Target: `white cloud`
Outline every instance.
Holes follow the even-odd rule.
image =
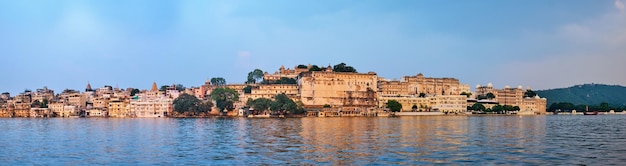
[[[624,3],[620,0],[615,0],[615,7],[621,11],[624,11],[625,7]]]
[[[626,71],[626,66],[622,64],[626,59],[624,55],[626,42],[626,31],[622,27],[626,26],[626,15],[619,13],[610,12],[601,16],[582,21],[569,23],[555,28],[554,33],[550,33],[542,34],[541,37],[533,38],[540,45],[548,45],[543,48],[557,48],[547,52],[543,51],[538,53],[536,57],[529,60],[503,64],[494,76],[499,79],[513,81],[510,83],[518,83],[534,87],[540,89],[566,87],[578,84],[591,83],[619,84],[626,85],[626,79],[622,76],[624,71]]]

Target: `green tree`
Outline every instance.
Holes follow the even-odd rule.
[[[489,92],[490,93],[487,93],[485,97],[487,97],[485,98],[492,100],[490,99],[495,99],[496,97],[493,93]]]
[[[260,98],[253,100],[252,108],[253,107],[255,111],[263,111],[268,110],[268,109],[273,101],[271,99],[263,98]]]
[[[177,84],[175,87],[176,90],[180,92],[184,91],[186,88],[187,87],[185,87],[181,84]]]
[[[486,108],[483,104],[479,103],[476,103],[471,106],[471,110],[478,111],[485,111],[486,109]]]
[[[166,91],[168,87],[169,89],[169,86],[167,85],[162,85],[159,90],[160,91]]]
[[[327,104],[325,104],[324,103],[323,108],[331,108],[331,105]]]
[[[587,107],[583,105],[579,105],[582,107],[577,107],[573,104],[568,102],[560,102],[558,103],[553,103],[548,107],[547,111],[552,112],[556,111],[557,110],[567,111],[575,109],[580,110],[585,110],[585,107]]]
[[[252,89],[252,86],[248,85],[244,88],[243,89],[244,93],[246,94],[250,94]]]
[[[514,106],[512,111],[520,111],[521,110],[519,106]]]
[[[333,71],[336,72],[355,72],[355,73],[357,72],[356,69],[351,66],[347,66],[346,64],[342,62],[343,63],[338,64],[334,66],[333,67]]]
[[[198,113],[202,112],[206,112],[210,111],[211,107],[213,107],[213,103],[209,101],[204,101],[204,102],[195,97],[195,96],[184,93],[183,93],[173,101],[174,109],[175,112],[182,114],[189,114],[198,115]]]
[[[227,88],[217,88],[212,91],[210,95],[212,99],[216,102],[216,106],[220,109],[220,112],[228,111],[232,111],[234,109],[234,105],[233,104],[239,100],[239,95],[237,91],[233,89]]]
[[[288,95],[283,94],[279,94],[275,96],[275,101],[270,104],[270,111],[272,111],[274,113],[280,112],[295,113],[300,113],[303,109],[296,103],[287,96]]]
[[[257,82],[259,82],[263,80],[264,72],[262,70],[258,69],[254,69],[254,70],[248,73],[247,79],[246,83],[249,84],[253,84]]]
[[[278,84],[297,84],[297,81],[293,78],[281,77],[280,79],[275,82]]]
[[[39,100],[35,100],[31,103],[31,107],[34,108],[41,108],[41,104]]]
[[[386,108],[390,109],[391,112],[397,112],[401,111],[402,107],[401,103],[397,102],[399,101],[393,100],[389,100],[386,105],[387,105]]]
[[[426,94],[424,93],[420,93],[418,97],[422,98],[426,97]]]
[[[141,91],[138,89],[134,89],[130,92],[130,96],[134,96]]]
[[[526,92],[525,92],[523,97],[533,97],[537,95],[535,92],[529,89],[527,89]]]
[[[306,69],[309,67],[306,65],[301,64],[296,67],[297,68],[302,69]]]
[[[246,102],[246,106],[251,107],[253,106],[254,102],[255,101],[251,98],[248,98]]]
[[[461,93],[460,94],[460,95],[464,95],[468,97],[466,98],[470,98],[472,94],[471,92],[463,92]]]
[[[320,69],[320,67],[316,65],[312,65],[310,69],[308,70],[311,71],[323,71],[321,67]]]
[[[504,111],[504,107],[501,105],[495,105],[492,109],[493,112],[497,112],[500,113]]]
[[[41,104],[41,108],[48,108],[49,101],[47,100],[49,99],[43,99],[43,102]]]
[[[220,77],[212,77],[210,81],[212,85],[218,86],[222,86],[226,85],[226,80],[224,78]]]
[[[597,110],[602,111],[609,111],[610,109],[610,107],[608,103],[604,102],[603,102],[598,106]]]

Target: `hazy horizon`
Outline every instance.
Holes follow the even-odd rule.
[[[34,90],[46,86],[58,93],[67,88],[83,91],[88,82],[95,88],[106,85],[147,89],[155,82],[159,85],[182,84],[188,87],[202,85],[207,78],[224,77],[228,83],[243,83],[248,73],[256,68],[273,73],[283,64],[288,69],[300,64],[325,66],[344,62],[362,72],[374,71],[381,77],[392,79],[422,73],[427,77],[453,77],[472,87],[492,82],[497,89],[507,85],[529,87],[536,90],[561,88],[590,83],[617,85],[626,85],[626,79],[621,72],[626,70],[626,13],[623,0],[515,1],[319,1],[312,2],[282,1],[158,1],[149,0],[125,1],[84,1],[64,0],[58,1],[28,0],[24,1],[0,1],[0,52],[5,71],[0,74],[0,92],[9,92],[14,95],[29,89]]]

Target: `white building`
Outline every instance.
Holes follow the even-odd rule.
[[[132,116],[139,117],[165,117],[171,115],[173,108],[172,99],[163,95],[159,94],[153,94],[141,93],[143,94],[138,94],[130,100],[130,112]]]

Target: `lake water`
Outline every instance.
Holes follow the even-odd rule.
[[[47,164],[74,165],[98,164],[115,165],[210,165],[344,165],[389,164],[408,165],[444,163],[463,164],[550,165],[556,164],[619,165],[626,163],[626,115],[603,115],[593,116],[571,115],[550,115],[546,116],[442,116],[323,118],[252,119],[240,118],[174,119],[167,118],[153,119],[109,119],[83,118],[65,119],[61,118],[43,119],[0,119],[0,165]]]

